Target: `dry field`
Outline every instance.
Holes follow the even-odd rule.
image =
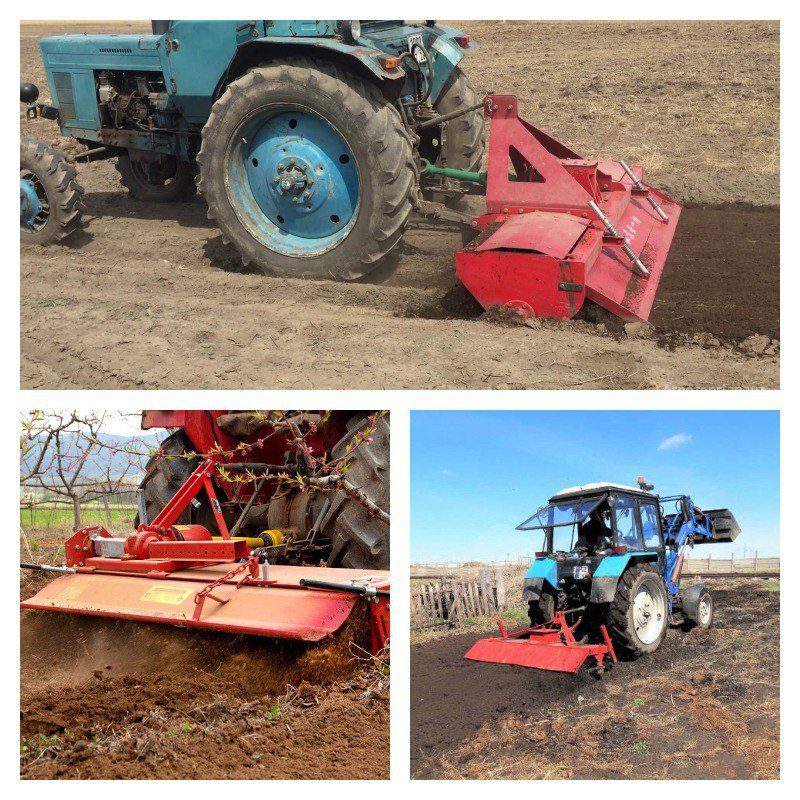
[[[418,779],[539,779],[546,778],[597,779],[774,779],[779,777],[779,581],[769,579],[727,579],[708,581],[715,598],[715,623],[708,631],[671,629],[662,647],[654,655],[618,665],[599,682],[583,671],[575,676],[464,660],[463,656],[475,640],[488,635],[480,626],[465,633],[418,637],[411,654],[411,744],[412,776]]]
[[[364,620],[352,619],[336,638],[312,647],[288,642],[201,633],[178,628],[26,610],[21,613],[20,773],[24,779],[389,779],[389,664],[371,659],[354,644],[363,645]],[[20,558],[45,563],[63,563],[63,535],[53,530],[26,530],[30,550],[23,547]],[[30,597],[49,579],[44,574],[21,571],[21,597]]]
[[[128,199],[110,162],[79,167],[88,209],[86,229],[67,246],[22,249],[21,380],[24,388],[711,388],[777,388],[779,380],[779,24],[762,22],[464,22],[461,26],[482,44],[464,63],[477,88],[518,93],[524,115],[588,155],[620,157],[645,164],[651,180],[692,206],[683,216],[651,319],[655,330],[633,338],[614,322],[593,317],[569,323],[534,322],[524,325],[478,310],[455,280],[452,252],[460,247],[460,233],[413,220],[400,255],[400,269],[387,281],[344,284],[273,279],[245,271],[206,217],[202,199],[171,206],[150,206]],[[40,36],[67,31],[146,31],[146,23],[24,23],[21,30],[21,73],[27,79],[45,86],[37,43]],[[21,115],[20,131],[59,143],[58,132],[49,121],[26,122]]]

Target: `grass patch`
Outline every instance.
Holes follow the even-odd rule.
[[[71,529],[73,524],[73,510],[69,508],[45,505],[34,508],[20,508],[20,524],[23,528],[62,529]],[[135,506],[112,506],[110,510],[113,527],[131,527],[136,513]],[[83,525],[109,525],[105,510],[102,506],[90,505],[82,507],[81,518]]]

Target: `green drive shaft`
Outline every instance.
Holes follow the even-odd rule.
[[[439,175],[460,180],[486,185],[487,179],[487,173],[481,173],[463,170],[448,168],[443,168],[433,165],[426,159],[422,159],[422,175]]]

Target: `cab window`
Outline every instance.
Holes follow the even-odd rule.
[[[659,513],[655,504],[651,503],[640,503],[640,511],[645,550],[656,550],[661,548],[661,540],[659,532]]]
[[[642,545],[636,518],[637,514],[636,501],[629,497],[621,496],[614,499],[614,510],[617,542],[618,546],[626,546],[632,550],[642,550]]]

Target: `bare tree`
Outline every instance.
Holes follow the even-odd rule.
[[[113,460],[98,438],[105,419],[105,413],[49,412],[34,411],[25,416],[22,423],[20,480],[24,490],[41,489],[51,497],[50,502],[71,506],[73,513],[73,529],[78,530],[82,525],[82,505],[89,502],[102,501],[108,523],[113,522],[108,497],[135,490],[138,482],[136,473],[141,469],[140,456],[135,447],[115,448],[115,453],[123,453],[124,457]]]

